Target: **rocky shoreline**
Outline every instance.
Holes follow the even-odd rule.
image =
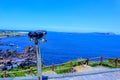
[[[0,51],[0,70],[9,70],[17,67],[24,68],[25,66],[36,65],[36,57],[35,52],[36,54],[35,49],[33,46],[29,46],[27,47],[26,47],[23,53],[20,53],[15,50],[11,50],[7,49],[4,53],[1,48]]]

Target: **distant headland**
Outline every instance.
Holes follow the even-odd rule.
[[[26,34],[24,33],[15,31],[9,30],[0,30],[0,38],[6,37],[17,36],[22,36]]]
[[[97,34],[108,35],[118,35],[116,33],[110,32],[94,32],[92,33]]]

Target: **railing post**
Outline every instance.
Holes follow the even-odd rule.
[[[30,69],[30,73],[32,76],[33,71],[31,67]]]
[[[89,58],[86,60],[86,64],[89,65]]]
[[[115,67],[118,67],[118,58],[116,58],[115,61]]]
[[[52,64],[52,71],[54,71],[54,64]]]
[[[3,74],[3,77],[6,78],[7,76],[6,70]]]
[[[73,72],[73,68],[72,70],[73,65],[71,61],[70,64],[70,72]]]
[[[100,56],[100,65],[102,65],[103,60],[103,56]]]

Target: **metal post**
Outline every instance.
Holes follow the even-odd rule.
[[[54,71],[54,64],[52,64],[52,71]]]
[[[102,65],[103,60],[103,56],[100,56],[100,65]]]
[[[73,72],[73,68],[72,70],[73,65],[71,61],[70,64],[70,72]]]
[[[115,61],[115,67],[118,67],[118,58],[116,58]]]
[[[86,64],[89,65],[89,58],[86,60]]]
[[[36,51],[37,59],[37,63],[38,75],[38,80],[42,80],[42,71],[41,64],[42,66],[41,61],[41,55],[40,48],[40,44],[39,41],[36,45]]]

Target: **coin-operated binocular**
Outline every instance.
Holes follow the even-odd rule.
[[[47,32],[42,30],[38,30],[38,31],[29,32],[28,35],[30,38],[30,40],[35,42],[35,44],[38,44],[38,41],[44,42],[48,41],[46,40],[46,36]]]
[[[36,48],[36,54],[37,62],[38,76],[38,80],[42,80],[42,64],[41,57],[40,46],[39,42],[46,42],[46,36],[47,32],[42,30],[43,31],[39,30],[37,31],[29,32],[28,35],[31,41],[35,42]]]

